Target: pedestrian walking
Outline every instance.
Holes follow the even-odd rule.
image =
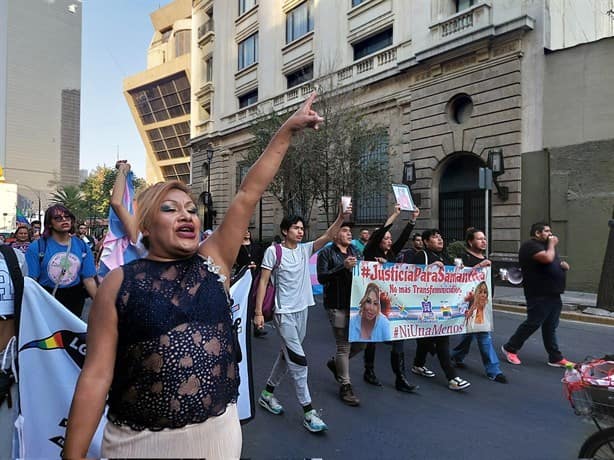
[[[308,386],[308,367],[307,360],[302,344],[307,331],[308,307],[315,305],[312,291],[309,268],[309,260],[312,254],[320,249],[337,234],[342,224],[351,214],[351,205],[344,214],[340,204],[337,218],[324,234],[314,241],[302,244],[305,228],[303,218],[295,215],[284,217],[279,227],[284,238],[281,246],[282,252],[281,263],[277,265],[275,246],[270,246],[266,249],[262,264],[262,272],[257,293],[254,321],[256,327],[263,327],[262,306],[268,281],[271,277],[276,288],[275,301],[275,312],[273,321],[281,341],[281,348],[266,384],[266,388],[260,393],[259,404],[273,414],[278,415],[283,412],[283,407],[274,395],[274,391],[281,382],[286,373],[290,374],[294,384],[296,395],[304,413],[303,426],[311,432],[320,432],[329,429],[313,406]]]
[[[470,387],[470,382],[459,377],[451,364],[449,345],[449,336],[444,336],[417,338],[417,347],[413,365],[412,372],[418,375],[429,378],[435,377],[435,373],[425,366],[428,352],[437,354],[440,365],[448,381],[448,389],[455,391],[459,391],[464,390]],[[430,229],[422,232],[422,240],[424,244],[424,249],[416,254],[411,263],[423,265],[437,265],[442,271],[445,265],[453,265],[453,262],[449,255],[444,251],[444,241],[438,229]]]
[[[464,360],[470,350],[472,341],[476,339],[482,360],[488,378],[499,383],[507,383],[507,379],[501,370],[498,357],[492,342],[492,337],[489,331],[464,334],[458,344],[453,350],[451,357],[453,363],[459,368],[465,367]],[[486,257],[485,252],[487,248],[487,239],[485,235],[482,231],[472,227],[467,230],[465,238],[466,249],[462,257],[463,265],[467,267],[491,267],[491,261]],[[491,287],[490,293],[494,299],[494,291]],[[469,309],[466,314],[468,318],[471,314]]]
[[[541,326],[543,343],[548,355],[548,365],[555,367],[565,367],[570,361],[565,359],[559,348],[556,333],[562,308],[561,294],[565,291],[566,272],[571,268],[567,262],[560,260],[556,247],[559,241],[558,237],[553,235],[550,225],[541,221],[532,225],[530,229],[531,238],[522,244],[519,250],[519,262],[523,277],[523,287],[527,305],[527,318],[518,328],[506,344],[502,345],[502,351],[509,363],[518,365],[522,363],[517,354],[525,342]]]
[[[307,127],[317,128],[322,119],[311,107],[314,93],[280,128],[246,176],[218,228],[204,243],[200,244],[198,209],[184,183],[177,181],[155,184],[141,194],[137,211],[139,227],[149,251],[147,257],[135,260],[110,272],[105,278],[90,314],[88,332],[88,352],[78,381],[69,416],[63,455],[68,458],[84,458],[106,403],[108,408],[102,451],[103,458],[200,458],[215,459],[240,458],[242,444],[241,431],[236,404],[239,384],[239,344],[236,327],[232,322],[231,301],[228,294],[231,269],[248,224],[258,202],[277,172],[294,134]]]
[[[328,315],[336,345],[336,355],[328,361],[326,365],[340,385],[339,394],[341,401],[350,406],[358,406],[361,402],[354,393],[351,383],[349,371],[349,360],[365,348],[365,344],[360,342],[354,342],[350,344],[348,340],[350,303],[353,268],[356,264],[359,257],[358,251],[351,243],[352,239],[351,226],[350,222],[344,222],[333,239],[333,244],[327,246],[318,253],[317,266],[317,275],[319,283],[323,285],[323,303]]]
[[[95,278],[96,272],[92,253],[88,246],[79,238],[72,235],[75,222],[75,215],[63,205],[57,203],[46,210],[44,218],[44,231],[42,237],[31,243],[26,253],[26,258],[28,266],[28,276],[34,279],[75,315],[81,317],[83,310],[86,294],[92,298],[96,296],[97,288]]]
[[[402,211],[397,203],[394,210],[382,227],[373,232],[365,248],[364,259],[368,261],[377,261],[381,263],[395,262],[396,256],[406,243],[414,227],[419,213],[419,209],[412,211],[410,219],[395,242],[393,243],[392,236],[389,230]],[[395,376],[395,387],[398,391],[410,393],[415,391],[418,387],[408,381],[405,368],[404,340],[392,341],[390,359],[391,367]],[[366,382],[378,386],[382,385],[374,372],[376,343],[368,343],[365,350],[364,359],[364,372],[363,377]]]

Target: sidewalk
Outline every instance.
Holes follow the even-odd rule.
[[[609,325],[614,325],[614,313],[601,309],[596,308],[597,294],[575,291],[567,291],[562,295],[563,307],[563,312],[560,318]],[[526,301],[522,287],[517,287],[510,285],[502,286],[498,284],[495,288],[494,309],[523,313],[526,311]]]

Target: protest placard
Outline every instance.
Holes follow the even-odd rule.
[[[488,331],[492,330],[492,300],[490,278],[490,267],[480,268],[444,267],[386,263],[360,261],[354,268],[351,296],[349,341],[372,342]]]

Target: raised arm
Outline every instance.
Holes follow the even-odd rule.
[[[339,231],[343,222],[349,220],[351,213],[352,209],[351,204],[348,206],[347,210],[344,214],[342,210],[342,205],[340,201],[339,208],[339,212],[337,217],[333,224],[328,228],[324,234],[314,241],[313,249],[314,253],[320,249],[335,237]]]
[[[123,273],[121,269],[115,269],[106,276],[94,300],[88,321],[87,350],[85,361],[76,386],[68,419],[63,458],[85,458],[92,439],[102,416],[107,395],[113,378],[117,339],[117,315],[115,307],[115,301],[119,287],[123,279]]]
[[[411,217],[399,237],[394,243],[391,249],[394,254],[398,254],[402,249],[408,240],[414,227],[415,227],[416,220],[419,215],[419,209],[417,208],[411,212]]]
[[[316,129],[323,119],[311,108],[317,94],[313,93],[291,117],[281,126],[257,161],[252,166],[243,181],[236,196],[232,201],[222,222],[219,227],[201,246],[199,251],[202,255],[211,256],[227,275],[229,274],[251,216],[260,198],[274,177],[278,170],[290,144],[293,134],[309,127]]]
[[[110,201],[111,206],[123,225],[126,233],[132,243],[136,243],[138,238],[138,223],[135,215],[130,214],[129,210],[124,205],[123,198],[126,188],[126,184],[131,168],[130,164],[124,160],[116,162],[116,167],[118,170]]]

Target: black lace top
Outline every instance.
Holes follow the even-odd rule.
[[[118,339],[115,369],[108,402],[108,418],[112,423],[128,426],[135,430],[173,428],[204,421],[210,417],[222,414],[229,403],[237,402],[239,375],[236,359],[229,299],[222,283],[224,278],[211,260],[196,255],[184,261],[162,262],[140,259],[123,266],[124,277],[116,302],[118,317]]]

